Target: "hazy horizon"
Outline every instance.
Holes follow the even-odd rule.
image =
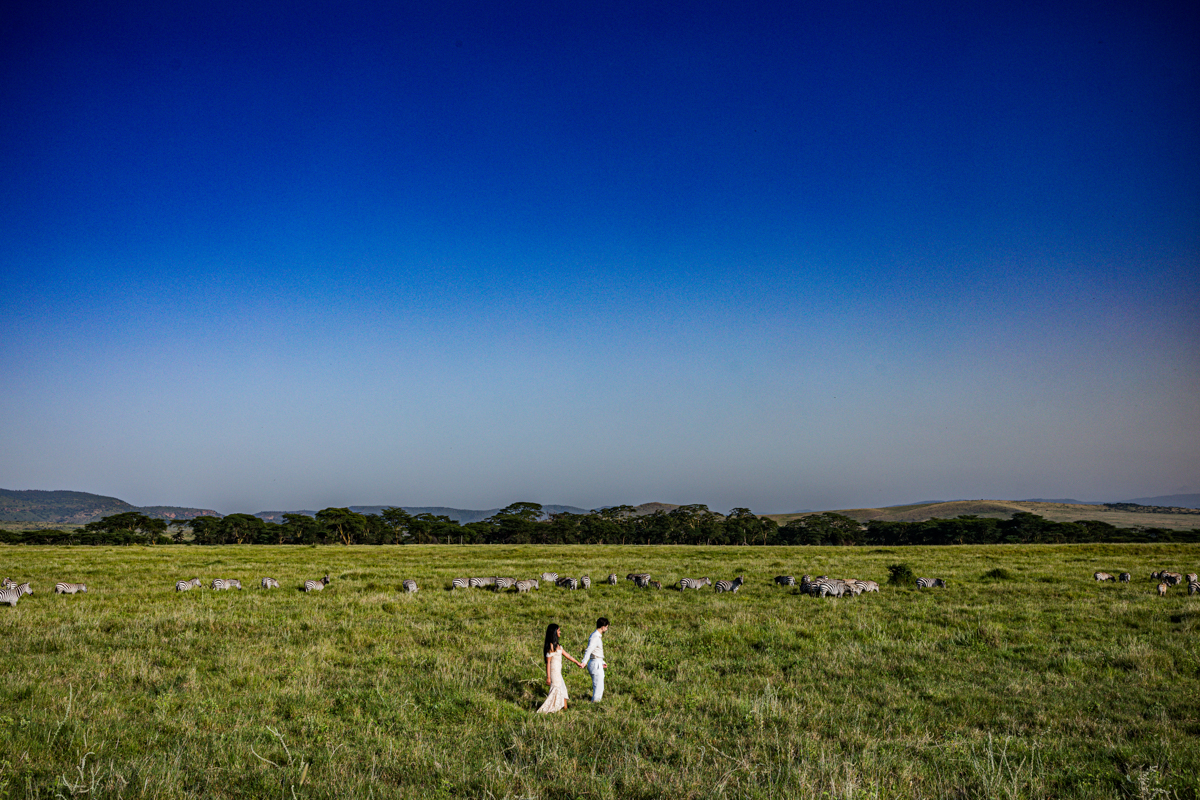
[[[751,7],[688,7],[449,4],[217,4],[204,9],[20,2],[0,10],[0,264],[4,265],[0,313],[0,486],[96,492],[135,503],[253,511],[338,506],[362,499],[489,509],[519,500],[579,506],[678,500],[766,512],[893,505],[924,497],[1143,497],[1200,491],[1200,51],[1200,8],[1188,3]]]

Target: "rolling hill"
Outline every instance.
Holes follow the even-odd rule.
[[[137,507],[116,498],[75,491],[13,490],[0,489],[0,520],[44,524],[81,525],[115,514],[136,511],[152,517],[170,519],[188,519],[207,514],[220,516],[217,512],[210,510],[169,506]]]

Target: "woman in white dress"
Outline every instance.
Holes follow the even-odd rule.
[[[562,648],[559,642],[560,626],[556,624],[550,624],[547,628],[544,646],[544,654],[546,662],[546,682],[550,689],[548,697],[542,705],[537,709],[537,713],[552,713],[566,708],[568,701],[568,691],[561,673],[563,656],[582,668],[582,664]]]

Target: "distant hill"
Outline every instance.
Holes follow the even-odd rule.
[[[1176,507],[1200,509],[1200,494],[1179,494],[1171,495],[1133,499],[1125,502],[1144,506],[1167,507]]]
[[[206,514],[220,516],[216,511],[171,506],[137,507],[116,498],[75,491],[12,490],[0,489],[0,520],[19,522],[61,524],[86,524],[111,515],[135,511],[152,517],[170,519],[189,519]]]

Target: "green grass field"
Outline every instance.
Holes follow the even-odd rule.
[[[4,663],[0,679],[0,798],[426,797],[513,798],[1195,798],[1200,796],[1200,599],[1177,587],[1159,599],[1148,576],[1153,570],[1198,571],[1200,548],[1193,545],[1090,545],[1072,546],[900,548],[486,547],[262,547],[48,548],[0,547],[0,576],[32,581],[36,593],[0,610]],[[540,645],[547,622],[557,622],[577,658],[599,615],[610,617],[606,702],[592,707],[588,673],[567,664],[572,707],[550,717],[532,713],[547,692]],[[547,586],[530,596],[446,590],[452,576],[535,576],[545,570],[622,581],[573,593]],[[850,599],[815,599],[772,585],[774,575],[806,573],[876,580],[882,593]],[[682,577],[747,578],[739,594],[637,590],[623,575],[647,570],[666,583]],[[886,587],[889,563],[948,580],[947,590]],[[239,577],[244,591],[175,593],[175,580]],[[324,592],[305,595],[293,587],[328,571],[333,581]],[[1131,585],[1094,583],[1095,570],[1134,573]],[[87,582],[87,595],[53,596],[57,580]],[[256,586],[264,574],[285,586],[269,593]],[[419,594],[401,595],[403,578],[418,580]],[[984,578],[1001,568],[1009,578]]]

